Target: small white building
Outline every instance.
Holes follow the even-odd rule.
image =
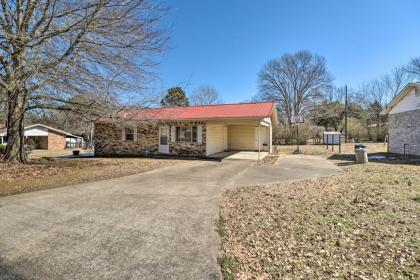
[[[41,124],[34,124],[36,125],[31,125],[24,128],[24,133],[26,144],[31,145],[33,149],[56,150],[61,150],[67,148],[80,148],[84,146],[84,141],[82,137],[54,128]],[[7,132],[2,132],[4,133],[0,133],[0,144],[7,144],[7,138],[8,140]]]
[[[401,154],[405,154],[420,155],[420,83],[409,83],[404,87],[386,107],[381,113],[383,115],[389,114],[388,142],[389,148],[389,152]]]

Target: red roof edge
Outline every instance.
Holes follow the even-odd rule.
[[[147,108],[128,108],[118,113],[116,117],[120,119],[145,120],[176,120],[199,119],[242,118],[263,118],[272,116],[276,107],[274,101],[267,101],[263,102],[254,102],[232,103],[208,105],[203,105],[180,107],[169,107]]]

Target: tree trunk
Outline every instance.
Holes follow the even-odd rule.
[[[94,124],[92,121],[91,126],[89,138],[88,141],[89,139],[89,148],[92,149],[94,148],[94,137],[95,139],[94,130]]]
[[[26,98],[24,92],[19,90],[9,94],[9,99],[7,119],[7,136],[8,138],[5,152],[3,160],[7,162],[12,162],[27,163],[27,158],[25,149],[24,144],[25,144],[24,137],[24,118],[25,112]]]

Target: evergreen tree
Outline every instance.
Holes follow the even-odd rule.
[[[184,91],[181,87],[175,87],[167,89],[167,93],[164,98],[160,101],[162,107],[178,107],[189,106],[189,101]]]

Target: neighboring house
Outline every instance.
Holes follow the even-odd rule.
[[[95,123],[95,155],[140,155],[145,153],[179,155],[185,156],[204,157],[220,152],[238,150],[261,151],[272,151],[272,127],[278,125],[276,107],[274,102],[263,102],[259,103],[247,103],[165,108],[145,109],[127,109],[120,114],[117,120],[101,120]]]
[[[403,154],[403,153],[415,155],[420,155],[420,83],[408,83],[386,107],[381,113],[383,115],[389,114],[389,123],[388,134],[389,152]]]
[[[64,131],[40,124],[34,124],[36,125],[31,125],[24,128],[25,143],[31,146],[35,149],[54,150],[63,150],[67,148],[83,147],[83,138]],[[8,133],[4,132],[0,134],[0,144],[7,144],[7,134]]]

